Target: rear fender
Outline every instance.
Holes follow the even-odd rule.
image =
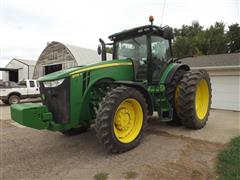
[[[170,83],[170,82],[174,76],[177,71],[181,69],[188,71],[190,70],[190,67],[188,65],[184,64],[176,64],[171,71],[167,77],[166,81],[165,82],[166,84]]]

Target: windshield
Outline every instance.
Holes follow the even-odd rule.
[[[141,62],[142,61],[146,61],[147,59],[147,49],[146,36],[144,35],[142,36],[141,36],[125,40],[120,41],[116,43],[117,52],[116,50],[117,59],[131,58],[132,60],[136,60]]]
[[[119,59],[124,59],[129,58],[133,60],[136,60],[141,62],[146,63],[147,59],[147,40],[146,35],[142,35],[144,36],[135,37],[130,39],[123,40],[116,43],[116,58]],[[154,60],[161,61],[166,61],[170,58],[171,58],[170,48],[169,41],[159,36],[152,35],[151,38],[151,49],[153,62]]]

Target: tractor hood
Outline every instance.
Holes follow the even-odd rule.
[[[98,63],[85,66],[79,66],[63,70],[52,73],[39,78],[38,81],[50,81],[64,78],[75,74],[80,73],[97,69],[110,67],[122,65],[131,65],[132,63],[133,62],[129,59],[122,59],[120,60],[116,60],[106,61]]]

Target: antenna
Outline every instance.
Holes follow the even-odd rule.
[[[165,8],[166,2],[166,0],[164,0],[162,13],[161,20],[160,28],[162,26],[163,18]]]

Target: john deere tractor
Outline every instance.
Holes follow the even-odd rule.
[[[101,44],[98,48],[98,53],[101,54],[102,62],[86,66],[76,67],[60,71],[44,76],[39,79],[41,96],[43,104],[34,104],[30,103],[11,105],[11,116],[13,120],[25,126],[37,129],[47,129],[53,131],[58,131],[64,134],[69,135],[85,131],[93,124],[97,137],[108,150],[113,153],[121,153],[129,150],[137,146],[142,140],[148,117],[152,115],[154,111],[157,112],[161,121],[174,125],[182,125],[192,129],[199,129],[204,127],[208,119],[211,100],[211,88],[209,76],[205,70],[197,70],[193,71],[186,65],[181,63],[178,59],[174,59],[172,54],[171,43],[173,36],[172,28],[168,27],[161,27],[153,25],[153,17],[150,17],[151,24],[123,31],[109,36],[111,43],[105,43],[100,39]],[[106,52],[107,46],[112,46],[112,60],[106,60]]]

